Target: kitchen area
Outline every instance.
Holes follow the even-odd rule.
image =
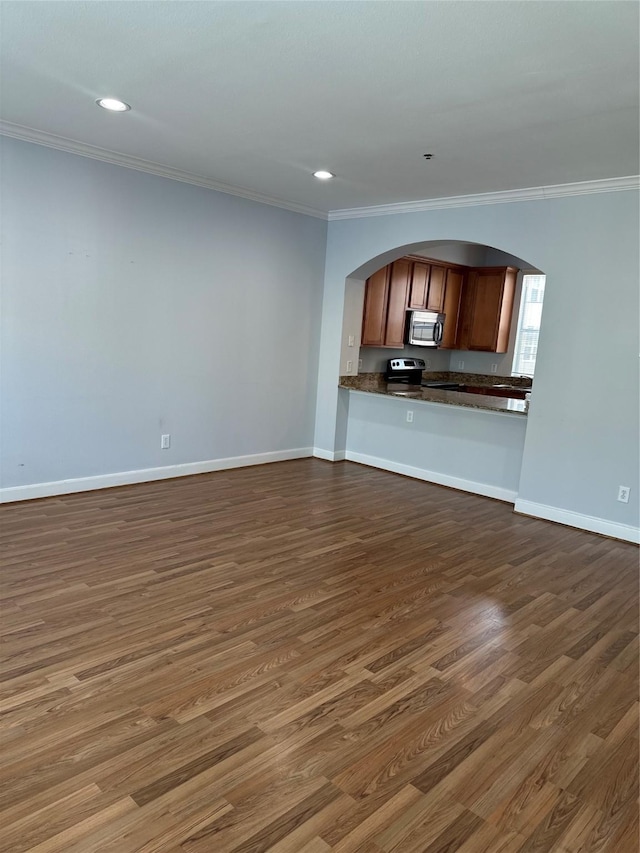
[[[339,385],[341,398],[348,411],[345,458],[414,477],[511,502],[516,500],[533,377],[513,370],[520,363],[516,347],[532,349],[528,338],[523,338],[523,270],[544,282],[544,277],[524,261],[486,247],[454,247],[467,264],[451,261],[450,247],[406,255],[375,271],[362,285],[347,282]]]

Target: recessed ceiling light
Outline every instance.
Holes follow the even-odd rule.
[[[109,111],[122,112],[131,110],[131,106],[118,99],[107,97],[96,100],[97,105]]]
[[[327,180],[336,176],[332,173],[325,170],[318,170],[313,173],[313,176],[321,180]]]

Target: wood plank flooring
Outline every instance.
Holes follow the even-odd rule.
[[[2,765],[0,776],[0,851],[15,853],[431,853],[604,853],[638,853],[638,548],[512,513],[510,506],[348,463],[301,460],[7,506],[2,509],[3,574]]]

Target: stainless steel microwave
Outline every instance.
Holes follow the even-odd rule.
[[[437,347],[442,340],[443,326],[445,319],[445,314],[433,312],[417,311],[412,311],[408,313],[406,343],[419,346],[432,347]]]

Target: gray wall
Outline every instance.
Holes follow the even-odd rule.
[[[467,408],[405,400],[366,393],[349,392],[349,413],[346,446],[347,458],[419,477],[450,486],[513,502],[517,494],[527,419],[520,415],[508,415]],[[407,424],[406,411],[413,411],[413,421]]]
[[[487,246],[451,241],[438,242],[434,241],[417,248],[412,253],[436,260],[468,266],[487,266]]]
[[[323,402],[316,415],[316,445],[326,453],[341,453],[343,407],[338,409],[337,388],[340,333],[345,280],[349,276],[366,278],[373,270],[429,240],[455,240],[484,244],[526,259],[548,276],[535,382],[535,392],[527,427],[518,497],[530,503],[632,527],[638,524],[639,417],[638,376],[639,330],[638,192],[629,190],[527,201],[338,220],[329,223],[319,375],[319,397]],[[616,502],[619,484],[632,486],[630,504]]]
[[[326,224],[321,220],[193,186],[7,138],[2,141],[3,258],[2,263],[2,485],[6,487],[312,446]],[[160,451],[160,434],[171,433],[172,449]]]

